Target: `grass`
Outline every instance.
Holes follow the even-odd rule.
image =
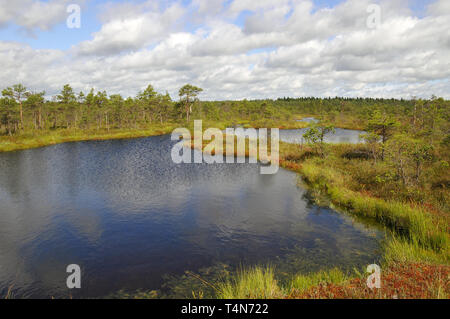
[[[395,285],[384,291],[368,291],[361,277],[356,274],[349,275],[343,273],[338,269],[325,270],[311,274],[295,274],[287,284],[281,285],[276,279],[274,269],[270,267],[254,267],[240,270],[235,276],[218,284],[217,297],[222,298],[357,298],[411,298],[447,298],[449,294],[448,276],[449,252],[448,214],[430,214],[438,205],[427,206],[401,200],[400,192],[396,188],[385,190],[375,183],[370,183],[371,170],[379,168],[366,160],[344,160],[341,156],[345,153],[352,153],[359,145],[345,145],[327,146],[328,155],[326,159],[318,158],[309,148],[280,142],[280,166],[298,172],[309,187],[318,197],[323,196],[329,201],[331,206],[361,217],[372,219],[392,232],[384,246],[384,263],[382,267],[386,270],[388,283]],[[181,124],[174,124],[170,126],[156,126],[150,129],[98,131],[88,132],[54,131],[38,136],[24,134],[17,137],[1,137],[0,142],[0,151],[9,151],[72,141],[141,137],[168,133]],[[280,121],[268,121],[237,123],[230,121],[204,122],[202,128],[215,127],[222,129],[234,125],[259,127],[301,128],[305,126],[304,122]],[[239,154],[235,144],[234,155],[249,156],[248,143],[243,154]],[[341,126],[347,125],[355,130],[356,123],[340,120]],[[222,149],[210,150],[212,154],[226,150],[226,138]],[[432,196],[425,192],[424,197],[428,199]],[[203,148],[210,143],[204,141]],[[196,297],[202,294],[198,291]]]
[[[0,135],[0,152],[4,152],[28,149],[69,142],[79,141],[121,139],[144,137],[171,133],[176,127],[184,127],[193,128],[193,122],[187,123],[183,121],[158,124],[154,123],[148,126],[134,129],[128,128],[121,129],[117,128],[107,129],[63,129],[25,130],[18,134],[12,136]],[[251,120],[230,119],[226,120],[203,120],[203,128],[215,127],[221,129],[241,125],[246,128],[267,128],[296,129],[308,127],[308,123],[304,122],[295,121],[291,119],[263,119]],[[362,127],[360,121],[354,119],[344,118],[337,118],[332,120],[336,127],[359,129]],[[298,119],[315,116],[308,114],[294,114],[291,118]]]
[[[396,233],[406,237],[413,243],[425,248],[429,248],[435,251],[448,251],[448,235],[445,229],[443,222],[435,219],[429,214],[419,207],[412,207],[407,204],[395,201],[386,201],[382,199],[375,198],[356,192],[349,190],[343,185],[345,178],[338,172],[327,167],[321,167],[314,164],[306,163],[302,165],[302,175],[307,183],[316,190],[323,192],[328,196],[333,204],[350,212],[366,218],[370,218],[376,221],[392,230]]]
[[[449,255],[449,235],[447,229],[447,220],[437,215],[433,215],[419,205],[414,205],[396,200],[377,198],[363,192],[353,191],[349,185],[352,184],[352,171],[343,171],[334,167],[333,163],[342,160],[331,154],[328,160],[311,156],[311,150],[300,150],[300,146],[286,143],[280,143],[280,166],[300,173],[307,185],[314,191],[320,195],[325,195],[333,207],[340,209],[360,217],[371,219],[384,226],[406,242],[401,245],[391,245],[390,258],[396,252],[400,253],[400,247],[406,247],[405,255],[411,255],[414,249],[414,255],[418,256],[423,251],[431,250],[440,256],[441,262],[448,263]],[[204,152],[214,154],[218,152],[225,154],[227,143],[225,136],[222,148],[205,150],[210,141],[204,141],[202,147]],[[234,147],[234,156],[249,156],[248,139],[243,153],[238,151],[235,138]],[[343,147],[347,152],[350,147],[360,147],[347,145]],[[267,150],[270,154],[270,145]],[[343,146],[334,146],[338,149]],[[429,256],[428,252],[424,256]],[[401,258],[405,257],[400,254]]]
[[[269,298],[306,299],[330,299],[334,298],[343,299],[355,298],[360,299],[404,299],[408,298],[419,299],[448,299],[450,292],[450,267],[426,263],[408,262],[394,262],[381,268],[380,289],[368,289],[366,282],[368,274],[364,274],[355,270],[353,274],[348,275],[336,268],[309,274],[300,274],[293,277],[289,282],[282,285],[276,279],[274,270],[269,267],[254,267],[242,270],[232,279],[219,285],[218,298],[229,299],[265,299]]]
[[[444,298],[449,295],[448,276],[448,267],[450,256],[448,226],[447,219],[440,214],[431,214],[428,207],[388,198],[377,198],[366,192],[352,190],[354,183],[353,168],[369,161],[357,160],[356,165],[352,166],[340,156],[344,152],[351,152],[360,146],[344,145],[328,146],[333,153],[326,159],[318,158],[312,151],[294,144],[280,143],[280,166],[298,172],[309,187],[316,195],[326,197],[332,207],[343,210],[356,216],[371,219],[382,225],[391,232],[384,245],[384,262],[382,266],[388,272],[391,282],[395,287],[391,287],[386,291],[370,292],[355,273],[353,279],[338,269],[324,270],[311,274],[296,274],[286,287],[279,285],[271,268],[255,267],[240,271],[235,278],[221,285],[219,298],[278,298],[282,297],[301,298],[307,296],[311,298],[333,298],[337,297],[354,298]],[[408,275],[417,280],[415,284],[400,274],[394,274],[400,266],[408,267]],[[235,148],[235,156],[249,156],[247,142],[245,153],[240,155]],[[344,169],[337,169],[335,163],[345,162]],[[420,272],[425,268],[429,277],[425,280]],[[225,139],[223,148],[214,151],[222,152],[226,147]],[[349,287],[344,286],[346,282],[353,282]],[[414,267],[420,270],[415,271]]]
[[[432,265],[425,263],[394,263],[381,269],[380,289],[371,289],[367,287],[366,280],[366,276],[359,275],[353,278],[338,282],[326,281],[308,288],[302,291],[293,291],[287,298],[308,299],[329,299],[333,298],[342,299],[404,299],[447,299],[450,293],[449,276],[449,267],[444,266]]]
[[[217,297],[221,299],[276,299],[284,296],[283,290],[275,279],[273,268],[268,266],[264,267],[254,267],[240,270],[232,280],[219,284]]]
[[[95,140],[106,140],[119,139],[134,138],[158,135],[166,134],[172,131],[176,126],[157,126],[147,129],[121,130],[91,130],[87,131],[75,130],[61,130],[47,131],[43,132],[39,135],[28,133],[23,133],[20,135],[10,137],[6,136],[0,137],[0,152],[4,152],[28,149],[69,142]]]
[[[424,247],[413,241],[409,241],[394,235],[384,244],[384,259],[388,265],[396,262],[407,263],[421,262],[423,263],[439,265],[448,265],[450,262],[450,256],[448,251],[448,247],[443,251],[437,252]]]
[[[171,122],[164,124],[153,124],[147,127],[132,129],[93,129],[75,129],[33,130],[28,130],[24,131],[19,134],[11,136],[4,135],[0,137],[0,152],[4,152],[28,149],[69,142],[95,140],[101,140],[122,139],[143,137],[167,134],[171,133],[176,127],[184,127],[193,128],[193,122],[188,123],[184,122]],[[291,121],[292,120],[269,120],[247,121],[227,120],[225,121],[203,121],[203,128],[215,127],[221,129],[235,125],[242,125],[245,127],[276,127],[288,129],[293,129],[306,127],[307,123]]]
[[[13,299],[14,297],[13,292],[12,294],[13,285],[12,285],[8,287],[8,290],[4,298],[5,299]]]
[[[290,283],[290,288],[292,292],[299,293],[304,292],[312,287],[317,286],[323,284],[333,283],[334,284],[339,284],[343,283],[348,280],[348,276],[341,271],[339,268],[335,268],[325,271],[323,270],[315,273],[307,274],[299,274],[295,276]]]

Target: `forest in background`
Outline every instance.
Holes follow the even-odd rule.
[[[145,129],[157,124],[162,125],[169,123],[183,123],[190,118],[201,119],[219,122],[228,121],[256,123],[285,122],[291,121],[294,115],[303,115],[307,114],[325,118],[338,126],[363,129],[375,109],[396,118],[406,125],[412,125],[415,131],[433,130],[442,127],[442,121],[448,122],[449,112],[449,101],[434,97],[428,100],[416,99],[410,100],[359,98],[313,98],[286,98],[259,100],[225,101],[200,101],[197,96],[203,89],[187,84],[179,90],[179,99],[173,100],[168,93],[157,93],[151,85],[133,97],[125,98],[118,94],[109,95],[105,90],[95,92],[93,88],[87,93],[75,93],[70,85],[64,85],[63,90],[49,100],[45,100],[45,92],[34,92],[19,84],[3,89],[0,101],[0,134],[12,136],[30,132],[37,134],[50,130],[103,130],[126,129]]]

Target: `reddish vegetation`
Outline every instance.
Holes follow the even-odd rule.
[[[292,292],[288,298],[301,299],[345,299],[349,298],[380,299],[412,299],[449,298],[450,294],[449,274],[450,267],[433,265],[412,263],[413,264],[397,264],[381,272],[381,289],[369,289],[366,284],[366,279],[355,278],[343,284],[338,285],[334,284],[326,284],[310,288],[309,290],[300,293]]]
[[[280,166],[287,169],[295,171],[300,171],[301,169],[301,164],[291,161],[280,159],[279,162]]]

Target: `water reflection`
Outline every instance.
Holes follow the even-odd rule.
[[[336,128],[334,132],[327,133],[324,138],[324,142],[329,143],[345,143],[356,144],[364,142],[360,135],[367,132],[364,131]],[[280,129],[280,141],[290,143],[297,144],[301,144],[305,143],[303,136],[309,128],[302,128],[300,129]],[[319,120],[313,117],[307,117],[295,121],[301,122],[305,122],[310,124],[319,122]],[[235,133],[238,136],[243,134],[239,131]]]
[[[360,138],[360,134],[364,133],[364,131],[336,128],[334,133],[330,133],[326,134],[324,138],[324,142],[329,143],[349,143],[354,144],[363,143],[363,139]],[[299,144],[305,143],[303,136],[308,129],[306,127],[301,129],[288,129],[280,130],[280,140],[284,142],[290,143]]]
[[[232,265],[259,263],[280,258],[288,260],[289,266],[298,270],[318,268],[328,264],[360,263],[371,262],[377,255],[379,232],[371,230],[332,210],[315,206],[305,199],[305,191],[297,186],[297,175],[281,169],[276,175],[260,175],[257,164],[173,164],[170,157],[172,143],[167,135],[142,139],[68,143],[37,149],[0,154],[0,294],[5,294],[11,285],[15,297],[94,297],[103,296],[121,289],[156,289],[161,286],[164,274],[179,274],[187,269],[194,270],[220,262]],[[65,287],[67,264],[78,263],[82,268],[82,290],[70,291]]]
[[[299,120],[295,120],[299,122],[314,123],[318,123],[319,121],[319,120],[313,117],[306,117]]]

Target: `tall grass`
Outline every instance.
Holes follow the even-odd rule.
[[[298,274],[292,277],[293,278],[283,285],[276,280],[274,273],[274,269],[269,266],[264,267],[260,266],[256,266],[245,269],[242,269],[231,279],[219,284],[217,297],[223,299],[262,299],[285,298],[292,294],[298,294],[311,288],[319,285],[332,283],[337,284],[342,284],[347,281],[349,277],[337,268],[330,269],[308,274]]]
[[[13,299],[14,297],[12,290],[13,289],[13,285],[10,285],[8,288],[8,290],[5,296],[4,295],[4,299]],[[2,298],[0,295],[0,299]]]
[[[313,163],[304,163],[302,166],[302,174],[305,180],[309,185],[318,190],[325,193],[330,199],[333,204],[357,215],[373,219],[392,230],[396,233],[414,243],[426,249],[431,249],[437,252],[448,252],[449,239],[443,222],[441,222],[431,217],[431,215],[421,209],[401,202],[385,200],[371,197],[350,190],[345,187],[345,177],[337,170],[317,165]]]
[[[21,135],[12,137],[6,136],[0,137],[0,152],[4,152],[34,148],[68,142],[94,140],[106,140],[143,137],[169,133],[176,126],[170,125],[165,126],[156,126],[146,129],[130,129],[100,130],[60,130],[40,132],[40,135],[31,134],[25,133]]]
[[[348,278],[339,268],[334,268],[327,271],[322,270],[318,272],[305,275],[301,274],[294,276],[290,284],[290,288],[298,292],[302,292],[312,287],[324,284],[332,283],[337,284],[341,284],[345,282]]]
[[[269,267],[271,266],[261,267],[256,266],[248,269],[241,269],[233,279],[220,284],[217,298],[225,299],[271,299],[283,297],[284,293],[282,288],[278,284],[277,280],[275,278],[273,268]]]
[[[406,263],[411,263],[420,262],[430,264],[441,264],[448,265],[450,262],[450,255],[448,247],[442,251],[438,252],[425,248],[416,241],[406,240],[398,236],[392,236],[384,245],[384,259],[387,264],[390,264],[395,262]]]
[[[147,127],[129,128],[116,128],[108,129],[104,128],[98,129],[76,129],[70,128],[62,129],[30,130],[22,131],[16,135],[10,136],[4,135],[0,135],[0,152],[4,152],[34,148],[61,143],[77,141],[115,139],[144,137],[171,133],[176,127],[185,127],[193,129],[193,121],[188,122],[182,121],[177,122],[171,121],[163,124],[157,123],[153,123]],[[246,127],[275,127],[292,129],[305,127],[308,123],[297,122],[290,120],[265,120],[245,121],[234,119],[229,119],[225,120],[203,120],[203,128],[215,127],[223,130],[227,127],[231,127],[236,124],[242,124]]]
[[[334,205],[358,216],[374,220],[392,231],[392,235],[387,239],[384,245],[384,259],[385,267],[399,263],[449,264],[450,260],[449,239],[445,221],[433,216],[421,208],[403,202],[372,197],[362,193],[350,190],[348,186],[351,176],[332,167],[323,159],[301,160],[301,164],[295,165],[295,170],[300,172],[305,182],[317,192],[326,196]],[[254,267],[250,269],[241,271],[235,278],[221,285],[220,298],[276,298],[281,295],[288,298],[290,294],[297,295],[313,287],[317,287],[324,284],[342,285],[351,278],[336,268],[309,274],[297,274],[284,286],[279,285],[271,268]],[[293,146],[281,144],[281,157],[287,164],[298,163],[298,150]],[[444,287],[438,286],[432,296],[443,297],[447,296]]]

